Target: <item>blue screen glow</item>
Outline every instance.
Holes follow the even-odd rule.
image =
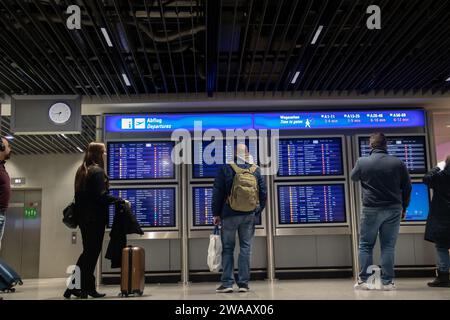
[[[284,225],[311,224],[324,223],[342,223],[346,222],[346,212],[344,184],[316,184],[314,185],[280,185],[277,187],[278,205],[278,212],[279,224]]]
[[[193,226],[213,226],[213,222],[212,201],[213,187],[193,187],[192,199],[193,211]],[[261,225],[261,215],[258,215],[256,221],[256,225]]]
[[[135,189],[131,188],[117,189],[110,190],[110,193],[114,196],[130,201],[132,208],[137,220],[142,227],[150,228],[153,227],[175,227],[175,218],[176,190],[172,187],[166,187],[162,188],[149,188]],[[112,227],[115,210],[114,206],[110,206],[109,211],[109,227]]]
[[[428,216],[429,210],[429,203],[430,201],[429,196],[429,192],[428,188],[425,184],[421,183],[413,183],[412,186],[411,198],[409,207],[407,208],[405,221],[426,221]]]
[[[204,178],[215,178],[221,165],[233,161],[232,156],[235,146],[236,140],[234,144],[226,140],[224,141],[218,141],[219,143],[216,149],[211,141],[199,141],[197,140],[193,142],[193,156],[192,175],[194,179]],[[250,142],[247,138],[245,142],[255,162],[258,163],[258,140],[253,140]],[[216,157],[220,163],[211,163]],[[209,160],[210,164],[206,162],[205,159]],[[211,155],[210,159],[207,158]]]
[[[342,138],[284,138],[279,140],[278,159],[279,170],[277,175],[280,177],[310,176],[336,176],[343,175],[342,144]]]
[[[106,116],[106,132],[162,132],[173,131],[177,129],[185,129],[191,131],[195,130],[195,121],[201,121],[202,130],[222,128],[223,129],[232,129],[236,128],[249,129],[253,126],[253,119],[251,114],[202,114],[173,114],[151,115],[114,115]]]
[[[276,113],[254,114],[254,129],[260,129],[300,130],[325,129],[346,129],[388,127],[421,127],[425,125],[424,112],[419,110],[399,111],[365,111],[331,112],[288,113]]]
[[[226,130],[239,128],[244,130],[253,128],[258,129],[303,130],[326,129],[347,129],[388,127],[425,127],[425,113],[421,110],[385,110],[381,111],[350,111],[328,112],[291,112],[218,114],[210,113],[184,114],[125,115],[106,115],[106,132],[168,132],[178,129],[194,130],[196,121],[201,121],[203,130],[212,129]]]
[[[388,147],[388,153],[401,159],[406,165],[410,174],[424,174],[427,172],[427,168],[425,140],[425,136],[413,136],[409,137],[387,137]],[[364,157],[369,155],[371,150],[369,143],[369,137],[360,137],[359,140],[360,156]]]
[[[175,166],[171,159],[171,153],[175,143],[170,141],[162,142],[152,141],[154,142],[108,142],[108,155],[107,168],[108,174],[111,180],[144,180],[171,179],[175,179]]]

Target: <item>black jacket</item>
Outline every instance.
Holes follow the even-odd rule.
[[[450,248],[450,166],[448,166],[442,171],[438,168],[434,168],[424,176],[423,181],[426,184],[433,190],[433,197],[431,203],[430,210],[427,222],[425,234],[425,240],[435,243],[444,248]]]
[[[110,234],[110,241],[107,250],[105,258],[111,261],[111,268],[121,268],[121,263],[122,251],[127,245],[127,234],[138,234],[143,235],[144,233],[136,219],[135,215],[132,212],[130,207],[125,205],[125,201],[117,201],[116,204],[116,208],[113,222],[112,227]]]
[[[111,196],[108,189],[108,180],[104,170],[101,167],[92,165],[88,168],[88,172],[86,178],[85,187],[81,190],[75,193],[75,199],[77,218],[81,226],[84,224],[99,223],[106,226],[108,223],[108,206],[118,200],[118,198]]]
[[[406,166],[403,161],[394,156],[389,155],[387,151],[382,149],[373,149],[370,156],[358,159],[354,168],[351,173],[351,179],[356,182],[361,180],[363,207],[379,207],[402,206],[404,211],[408,207],[412,188],[409,174]]]

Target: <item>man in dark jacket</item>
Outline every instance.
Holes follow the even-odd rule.
[[[356,182],[360,180],[362,191],[362,208],[360,226],[359,258],[360,266],[359,280],[354,289],[371,289],[367,282],[370,275],[367,270],[373,263],[373,250],[378,234],[380,235],[382,278],[383,290],[395,290],[394,275],[395,247],[398,236],[401,220],[405,215],[409,203],[412,186],[406,165],[399,159],[388,154],[386,136],[382,133],[375,133],[370,138],[371,156],[359,158],[351,174],[351,179]]]
[[[450,258],[449,254],[450,244],[450,157],[449,155],[444,163],[440,163],[441,169],[439,166],[433,169],[424,176],[423,180],[433,191],[433,197],[425,231],[425,240],[435,243],[438,261],[437,278],[428,284],[431,287],[450,287],[449,271],[450,265]]]
[[[223,284],[215,290],[217,292],[226,293],[233,292],[234,276],[234,253],[236,232],[238,232],[240,248],[238,267],[239,270],[237,284],[239,288],[239,292],[247,292],[249,289],[248,283],[250,278],[250,264],[252,240],[254,235],[256,216],[260,215],[265,207],[267,195],[265,181],[261,174],[260,169],[253,162],[245,144],[238,144],[235,153],[237,166],[242,169],[249,169],[257,179],[257,188],[259,204],[256,209],[250,212],[234,211],[230,205],[230,196],[232,191],[233,183],[236,173],[230,164],[226,164],[221,167],[215,180],[213,190],[212,208],[214,216],[214,225],[222,224],[221,236],[223,249],[222,254],[222,265],[223,271],[221,280]]]

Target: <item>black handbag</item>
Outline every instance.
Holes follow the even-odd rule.
[[[63,211],[63,217],[62,221],[67,227],[71,229],[75,229],[78,227],[78,223],[76,213],[76,208],[75,201],[72,201]]]

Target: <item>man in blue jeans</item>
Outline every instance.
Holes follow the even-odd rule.
[[[381,252],[381,278],[383,290],[395,290],[394,278],[395,248],[401,221],[404,217],[409,203],[412,186],[406,165],[399,159],[388,154],[386,136],[382,133],[374,133],[370,138],[371,155],[359,159],[351,173],[351,179],[356,182],[361,181],[362,197],[362,208],[360,226],[359,259],[360,267],[359,280],[354,289],[368,290],[372,288],[367,284],[370,269],[373,264],[373,250],[379,233]]]
[[[0,147],[0,251],[1,249],[1,243],[3,236],[5,228],[6,222],[6,211],[8,207],[11,194],[10,178],[5,168],[5,164],[6,160],[10,159],[11,149],[8,140],[1,136]]]
[[[250,279],[250,265],[252,241],[254,234],[256,216],[260,215],[265,206],[267,196],[265,182],[258,167],[254,164],[252,159],[245,144],[238,144],[235,151],[235,160],[234,164],[226,164],[221,167],[215,180],[213,190],[212,208],[214,216],[214,225],[222,224],[221,235],[223,251],[222,252],[222,268],[223,270],[221,279],[222,285],[216,289],[216,292],[223,293],[228,293],[233,292],[233,286],[235,282],[234,273],[234,255],[236,232],[238,233],[240,248],[238,263],[238,270],[239,268],[237,283],[240,292],[247,292],[249,289],[248,283]],[[246,211],[239,211],[232,208],[241,208]],[[242,182],[242,185],[236,185]],[[245,194],[249,195],[247,198]]]

